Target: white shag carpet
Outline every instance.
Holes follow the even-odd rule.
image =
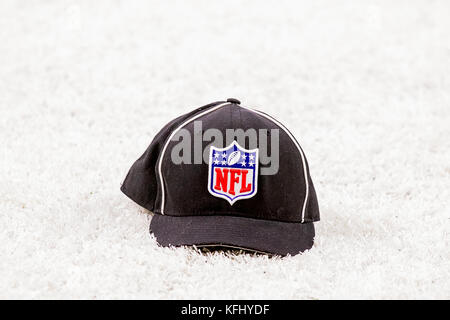
[[[273,1],[0,1],[0,247],[0,298],[245,298],[316,299],[354,298],[383,299],[450,298],[450,3],[446,1]],[[316,224],[317,238],[313,249],[302,255],[281,259],[247,255],[229,256],[219,253],[205,256],[190,249],[161,249],[147,231],[151,217],[120,192],[119,187],[132,162],[138,158],[161,127],[171,119],[198,106],[233,96],[278,118],[291,129],[307,153],[323,219]]]

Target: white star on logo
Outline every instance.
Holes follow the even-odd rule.
[[[222,158],[226,158],[226,153],[223,153],[222,156]]]
[[[220,162],[223,164],[221,165],[224,165],[228,162],[225,161]]]
[[[242,156],[243,161],[244,160],[248,157],[244,154]]]
[[[255,158],[253,154],[252,154],[249,156],[250,160],[254,160],[254,158]]]
[[[251,166],[251,167],[255,164],[253,162],[249,162],[249,166]]]
[[[217,164],[215,165],[219,164],[219,160],[216,159],[214,162],[214,164]]]
[[[215,158],[218,158],[219,156],[220,155],[216,152],[214,155]]]
[[[245,168],[246,164],[245,160],[240,163],[242,167],[243,165]]]

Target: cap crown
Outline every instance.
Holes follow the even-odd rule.
[[[121,188],[123,192],[140,205],[155,213],[173,216],[203,216],[214,215],[233,216],[289,222],[310,222],[319,220],[319,210],[315,190],[309,172],[308,164],[303,151],[293,136],[281,123],[262,112],[242,107],[235,103],[217,102],[202,107],[175,119],[166,125],[156,136],[146,151],[132,166]],[[275,148],[279,147],[279,164],[277,173],[267,175],[261,174],[262,170],[270,165],[259,162],[255,172],[256,179],[250,180],[251,170],[246,170],[248,185],[241,181],[244,174],[235,176],[236,185],[244,196],[236,200],[227,200],[225,196],[218,196],[211,192],[211,174],[214,174],[208,162],[193,163],[193,159],[187,163],[174,164],[171,156],[179,142],[181,129],[189,133],[192,139],[198,138],[206,130],[212,128],[218,130],[226,140],[227,129],[241,129],[245,132],[250,129],[268,134],[266,140],[268,153]],[[248,151],[260,149],[264,135],[257,134],[256,146],[250,146],[250,139],[245,137],[231,141],[206,141],[199,139],[190,143],[192,158],[203,159],[203,154],[213,156],[216,149],[229,147],[229,142],[236,146],[234,156],[231,151],[225,155],[233,159],[222,165],[217,164],[223,175],[225,170],[240,168],[235,155],[257,155]],[[256,182],[254,193],[247,189],[252,181]],[[270,136],[274,133],[278,134],[278,147]],[[247,159],[242,166],[247,168],[251,162]],[[201,131],[196,126],[195,121],[201,121]]]

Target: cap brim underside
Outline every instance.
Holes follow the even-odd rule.
[[[152,219],[150,226],[150,232],[154,234],[159,244],[163,246],[179,246],[186,245],[207,246],[220,246],[249,249],[249,250],[278,255],[297,254],[311,248],[313,244],[315,232],[313,223],[297,223],[274,221],[232,216],[172,216],[155,214]]]

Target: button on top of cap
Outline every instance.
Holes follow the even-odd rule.
[[[232,98],[228,98],[227,101],[228,102],[235,104],[239,104],[241,103],[238,99]]]

